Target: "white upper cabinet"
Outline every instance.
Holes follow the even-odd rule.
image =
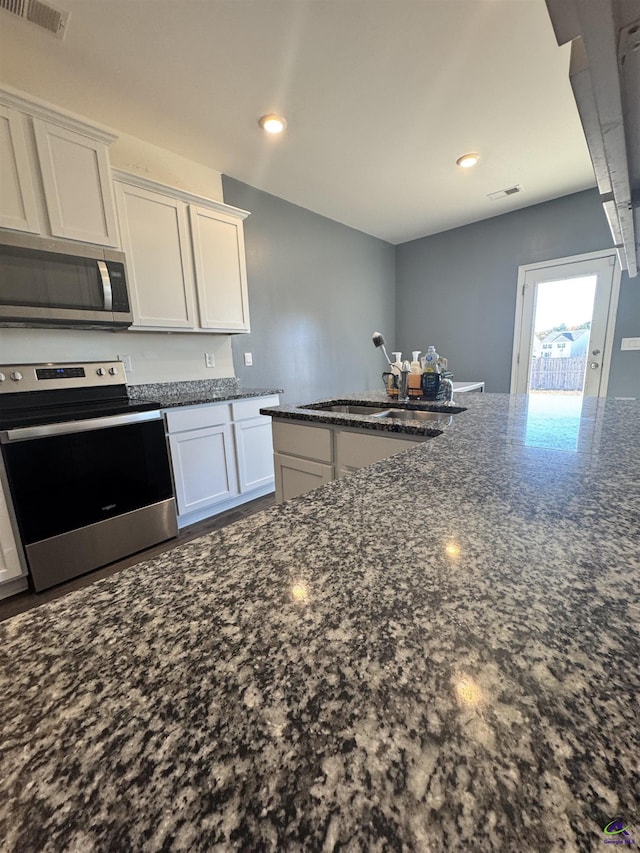
[[[62,113],[40,101],[33,101],[12,90],[1,89],[0,97],[0,227],[108,246],[118,245],[116,218],[107,148],[116,136],[77,117]]]
[[[44,194],[52,235],[65,238],[104,245],[117,245],[117,233],[110,172],[106,145],[96,139],[39,119],[33,119],[34,130],[43,184]]]
[[[201,327],[213,331],[226,331],[249,332],[249,319],[243,223],[239,217],[191,204],[189,209],[196,276],[196,286]]]
[[[121,243],[126,255],[134,318],[133,329],[196,332],[249,332],[249,320],[243,222],[248,212],[114,169],[116,200]]]
[[[114,181],[122,247],[127,257],[127,266],[135,327],[195,330],[197,324],[193,292],[193,268],[191,258],[188,222],[185,203],[160,193],[147,190],[119,181]]]
[[[35,193],[30,168],[24,129],[24,116],[14,110],[0,104],[0,227],[39,234],[39,220]]]

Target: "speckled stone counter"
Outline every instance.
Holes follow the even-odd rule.
[[[230,401],[238,399],[267,396],[282,393],[282,389],[259,389],[243,388],[237,378],[230,377],[210,380],[191,380],[162,383],[152,383],[141,385],[128,385],[127,389],[130,399],[157,401],[162,408],[169,408],[218,402]]]
[[[553,414],[545,403],[486,393],[463,399],[466,408],[440,436],[313,492],[0,624],[1,725],[0,830],[3,851],[453,851],[591,851],[617,840],[640,842],[640,403],[588,400],[579,414],[572,403]],[[603,828],[620,817],[629,835],[605,836]]]

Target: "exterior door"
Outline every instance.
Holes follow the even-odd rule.
[[[620,273],[614,249],[603,252],[529,265],[520,268],[515,324],[511,387],[511,393],[586,396],[604,396],[606,392],[613,337]]]

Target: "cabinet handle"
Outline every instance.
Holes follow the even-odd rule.
[[[112,288],[108,270],[105,261],[97,261],[98,270],[99,272],[103,290],[103,295],[104,311],[112,311]]]

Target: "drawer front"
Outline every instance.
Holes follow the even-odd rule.
[[[279,397],[276,395],[266,397],[245,399],[245,400],[236,401],[231,404],[232,414],[232,420],[237,421],[259,417],[261,408],[279,405]]]
[[[209,427],[231,422],[231,413],[229,404],[225,404],[204,405],[166,410],[168,432],[173,433]]]
[[[328,428],[293,424],[273,418],[273,446],[275,451],[289,455],[302,457],[323,462],[333,462],[333,451],[332,430]]]

